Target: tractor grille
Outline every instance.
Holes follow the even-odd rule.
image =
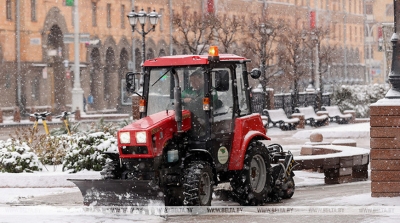
[[[148,154],[148,150],[146,146],[123,146],[122,149],[122,153],[125,154]]]

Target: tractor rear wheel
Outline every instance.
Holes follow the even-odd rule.
[[[188,165],[188,167],[184,170],[183,183],[183,189],[184,205],[191,206],[210,206],[212,198],[214,181],[213,183],[213,174],[211,166],[207,162],[199,161],[194,161]]]
[[[268,151],[264,144],[258,141],[254,141],[250,143],[245,156],[244,165],[243,169],[237,173],[237,175],[232,179],[231,184],[233,191],[234,196],[237,201],[242,205],[261,205],[268,201],[268,194],[271,189],[271,177],[269,172],[270,164],[269,160]]]

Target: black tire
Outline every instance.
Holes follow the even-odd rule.
[[[294,180],[292,176],[289,176],[287,182],[284,183],[282,190],[283,193],[282,198],[284,199],[288,199],[292,197],[295,191],[295,184]]]
[[[264,144],[258,141],[254,141],[249,144],[245,157],[243,170],[239,171],[236,175],[231,181],[231,185],[233,189],[233,193],[237,202],[242,205],[261,205],[269,201],[268,194],[271,190],[271,176],[269,171],[270,167],[270,163],[267,149]]]
[[[187,206],[210,206],[212,198],[214,182],[213,181],[213,174],[211,166],[207,162],[199,161],[195,161],[190,163],[184,171],[183,182],[183,190],[184,188],[183,195],[184,199],[183,204]]]
[[[183,206],[182,189],[181,187],[174,187],[170,186],[165,189],[165,196],[164,203],[165,201],[165,206]]]

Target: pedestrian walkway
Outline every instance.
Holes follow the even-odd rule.
[[[370,149],[370,137],[369,133],[370,129],[369,121],[365,123],[349,124],[341,124],[331,123],[327,126],[324,126],[316,128],[308,126],[305,127],[305,129],[300,129],[289,131],[283,131],[278,128],[271,128],[267,130],[267,134],[271,139],[271,141],[266,141],[266,144],[276,143],[282,145],[286,149],[300,149],[302,145],[309,141],[309,136],[313,133],[320,133],[324,136],[324,141],[331,142],[337,139],[351,139],[356,141],[358,147],[368,149]]]

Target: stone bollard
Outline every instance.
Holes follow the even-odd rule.
[[[13,121],[16,122],[21,122],[21,118],[20,111],[19,107],[15,107],[13,117]]]
[[[305,118],[303,113],[293,113],[291,117],[294,118],[299,118],[299,121],[300,119],[298,126],[297,124],[297,128],[304,129],[305,127]]]
[[[313,132],[315,133],[311,133],[310,136],[310,142],[322,142],[323,140],[323,135],[321,133]]]
[[[81,116],[79,108],[77,106],[75,113],[75,120],[78,121],[82,119]]]

